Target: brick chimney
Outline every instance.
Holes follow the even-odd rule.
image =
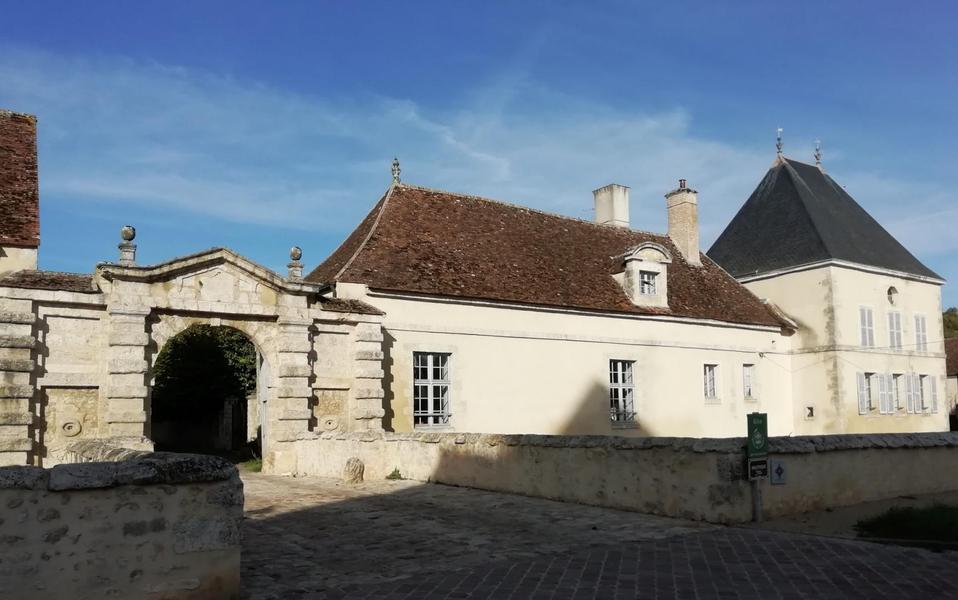
[[[37,249],[39,245],[39,203],[36,134],[36,117],[0,109],[0,215],[4,215],[0,222],[0,274],[25,269],[37,269]]]
[[[668,217],[668,235],[688,263],[697,266],[701,266],[699,243],[699,228],[697,212],[697,192],[688,187],[685,179],[680,179],[678,188],[666,194]]]
[[[629,228],[629,187],[617,184],[610,184],[593,191],[595,210],[595,221],[600,224]]]

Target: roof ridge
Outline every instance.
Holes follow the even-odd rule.
[[[350,257],[337,272],[331,281],[337,281],[360,254],[376,231],[394,190],[402,184],[396,183],[392,183],[389,187],[384,195],[381,199],[382,203],[374,221],[365,237]]]
[[[522,205],[515,203],[479,195],[469,194],[405,183],[401,183],[397,186],[417,190],[460,197],[473,200],[478,200],[502,205],[529,211],[535,213],[557,218],[578,222],[601,228],[606,228],[621,229],[625,231],[662,237],[668,237],[668,233],[654,232],[645,230],[630,228],[625,228],[597,223],[593,221]]]

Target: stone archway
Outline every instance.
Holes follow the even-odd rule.
[[[153,365],[147,428],[156,450],[218,454],[239,462],[261,457],[260,438],[261,427],[257,389],[260,353],[248,337],[236,329],[224,326],[215,327],[197,323],[188,327],[168,340],[156,355]]]
[[[194,324],[231,327],[245,334],[255,345],[267,368],[262,370],[261,390],[264,470],[279,472],[295,471],[294,441],[312,428],[343,431],[381,429],[381,316],[343,311],[335,301],[322,296],[323,287],[297,279],[281,277],[225,249],[216,249],[151,267],[123,265],[102,265],[95,274],[106,299],[109,375],[102,389],[107,436],[129,439],[150,434],[151,386],[156,355],[172,337]]]

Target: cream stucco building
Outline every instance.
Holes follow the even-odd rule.
[[[374,430],[722,437],[742,435],[746,412],[767,412],[772,434],[947,430],[944,353],[941,342],[940,279],[901,247],[819,168],[780,158],[708,255],[699,248],[698,194],[682,180],[661,202],[670,223],[664,234],[630,228],[628,187],[612,184],[594,191],[595,223],[496,201],[400,183],[397,168],[392,185],[345,242],[305,278],[298,248],[293,250],[287,274],[276,274],[229,250],[216,248],[154,265],[138,265],[133,229],[124,229],[117,260],[98,264],[89,275],[37,270],[39,224],[35,118],[0,111],[0,447],[0,464],[54,464],[72,439],[122,437],[126,446],[151,447],[153,369],[158,354],[172,337],[196,323],[237,329],[254,343],[257,355],[256,417],[268,470],[292,470],[291,443],[306,432]],[[846,224],[841,232],[827,229],[834,221]]]

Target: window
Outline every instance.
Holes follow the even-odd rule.
[[[420,426],[448,424],[450,416],[449,407],[449,398],[450,376],[449,370],[450,354],[446,353],[414,352],[413,366],[414,372],[414,424]]]
[[[755,366],[752,364],[743,364],[743,395],[746,400],[756,400],[756,395],[753,387],[754,381],[754,374]]]
[[[858,389],[858,396],[859,414],[866,415],[873,409],[872,392],[873,387],[872,383],[875,373],[862,373],[857,373]]]
[[[640,293],[644,295],[656,295],[656,277],[657,273],[648,271],[640,271]]]
[[[916,413],[916,406],[920,404],[920,396],[917,403],[916,401],[916,394],[919,387],[914,374],[905,374],[904,377],[905,381],[906,403],[906,409],[907,413]],[[917,411],[920,412],[920,406]]]
[[[867,307],[860,307],[860,323],[861,345],[865,347],[874,347],[874,329],[872,309]]]
[[[901,374],[891,374],[891,390],[893,407],[895,411],[901,411],[904,407],[902,404],[900,393],[900,389],[902,376]]]
[[[877,379],[878,385],[879,409],[880,414],[894,414],[894,400],[891,387],[893,383],[891,375],[886,374],[878,374],[873,376],[873,379]]]
[[[900,350],[902,346],[901,314],[898,312],[889,312],[888,315],[889,341],[889,346],[891,349]]]
[[[704,397],[707,402],[718,402],[717,388],[718,365],[714,364],[705,364],[703,373],[704,387]]]
[[[635,423],[634,396],[633,361],[619,360],[610,360],[609,377],[610,420],[614,423]]]
[[[926,320],[924,315],[915,315],[915,340],[916,350],[920,352],[927,352],[927,341]]]
[[[937,392],[936,379],[928,375],[920,375],[918,378],[920,394],[920,398],[921,412],[929,411],[933,413],[937,413]]]

